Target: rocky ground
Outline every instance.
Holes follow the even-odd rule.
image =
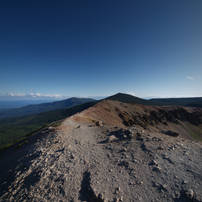
[[[83,201],[96,202],[121,201],[125,202],[138,201],[148,202],[163,201],[202,201],[202,144],[196,141],[185,139],[179,136],[175,137],[166,134],[151,128],[144,128],[138,125],[134,125],[126,127],[121,122],[118,125],[118,117],[112,124],[110,118],[107,122],[106,115],[100,116],[96,116],[103,120],[98,122],[93,112],[100,109],[95,107],[63,120],[61,125],[56,128],[51,126],[35,134],[29,142],[19,147],[11,148],[0,157],[0,201],[56,201],[60,202],[65,201]]]

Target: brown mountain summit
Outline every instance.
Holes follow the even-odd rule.
[[[196,108],[189,108],[177,106],[160,107],[156,106],[147,106],[108,100],[104,100],[95,105],[62,121],[61,125],[54,123],[24,140],[6,150],[0,158],[0,201],[80,201],[98,202],[119,201],[129,202],[134,201],[176,201],[201,201],[202,197],[202,176],[201,172],[202,164],[202,143],[195,140],[202,138],[202,109]]]

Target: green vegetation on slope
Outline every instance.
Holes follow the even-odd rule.
[[[26,115],[4,119],[0,120],[0,149],[4,147],[9,144],[11,144],[28,134],[32,133],[38,129],[44,126],[58,120],[63,119],[76,113],[86,109],[92,106],[98,102],[99,101],[93,101],[95,102],[90,102],[79,105],[66,109],[61,109],[52,111],[44,112],[37,114]]]

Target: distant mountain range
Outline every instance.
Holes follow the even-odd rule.
[[[28,105],[23,107],[10,109],[0,111],[0,119],[3,119],[11,117],[24,115],[31,114],[41,113],[41,112],[54,110],[59,109],[66,109],[78,105],[89,102],[94,101],[94,99],[88,98],[80,98],[72,97],[74,98],[67,99],[60,101],[56,101],[47,103]]]
[[[28,105],[23,107],[4,110],[0,110],[0,119],[4,119],[6,118],[25,115],[30,114],[35,114],[47,111],[50,111],[60,109],[65,109],[69,108],[85,103],[95,101],[94,99],[88,98],[81,98],[71,97],[73,98],[63,100],[61,101],[56,101],[47,103],[37,104]],[[168,105],[177,105],[189,107],[197,107],[202,108],[202,97],[186,98],[162,98],[152,99],[148,100],[136,97],[128,94],[119,93],[112,96],[107,97],[106,100],[116,100],[122,102],[129,103],[129,102],[138,104],[147,105],[165,106]]]
[[[195,97],[191,98],[166,98],[150,99],[149,101],[155,102],[160,106],[165,105],[163,106],[170,105],[176,105],[188,107],[197,107],[202,108],[202,97]]]
[[[202,108],[202,97],[184,98],[162,98],[150,99],[148,100],[136,97],[131,95],[120,93],[119,93],[112,96],[106,98],[106,100],[116,100],[122,102],[129,103],[129,102],[138,104],[147,105],[165,106],[168,105],[176,105],[188,107],[197,107]]]
[[[50,102],[57,101],[55,100],[0,100],[0,111],[3,110],[15,108],[18,108],[29,105],[38,104]]]

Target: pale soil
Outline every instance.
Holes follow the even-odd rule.
[[[128,127],[133,134],[133,139],[126,137],[124,139],[118,138],[106,144],[105,140],[112,135],[118,136],[118,130],[124,127],[117,117],[106,118],[110,116],[101,112],[101,108],[94,107],[64,120],[61,125],[55,131],[51,127],[43,133],[39,131],[37,138],[33,138],[31,143],[26,144],[14,150],[16,152],[11,152],[0,157],[0,201],[61,201],[125,201],[123,202],[138,201],[148,202],[151,201],[201,201],[202,197],[202,146],[199,142],[183,139],[179,137],[171,137],[158,132],[153,128],[144,129],[139,126]],[[194,198],[188,199],[186,195],[186,191],[194,192]],[[104,126],[95,126],[95,122],[102,119]],[[99,113],[95,110],[100,110],[100,114],[96,116]]]

